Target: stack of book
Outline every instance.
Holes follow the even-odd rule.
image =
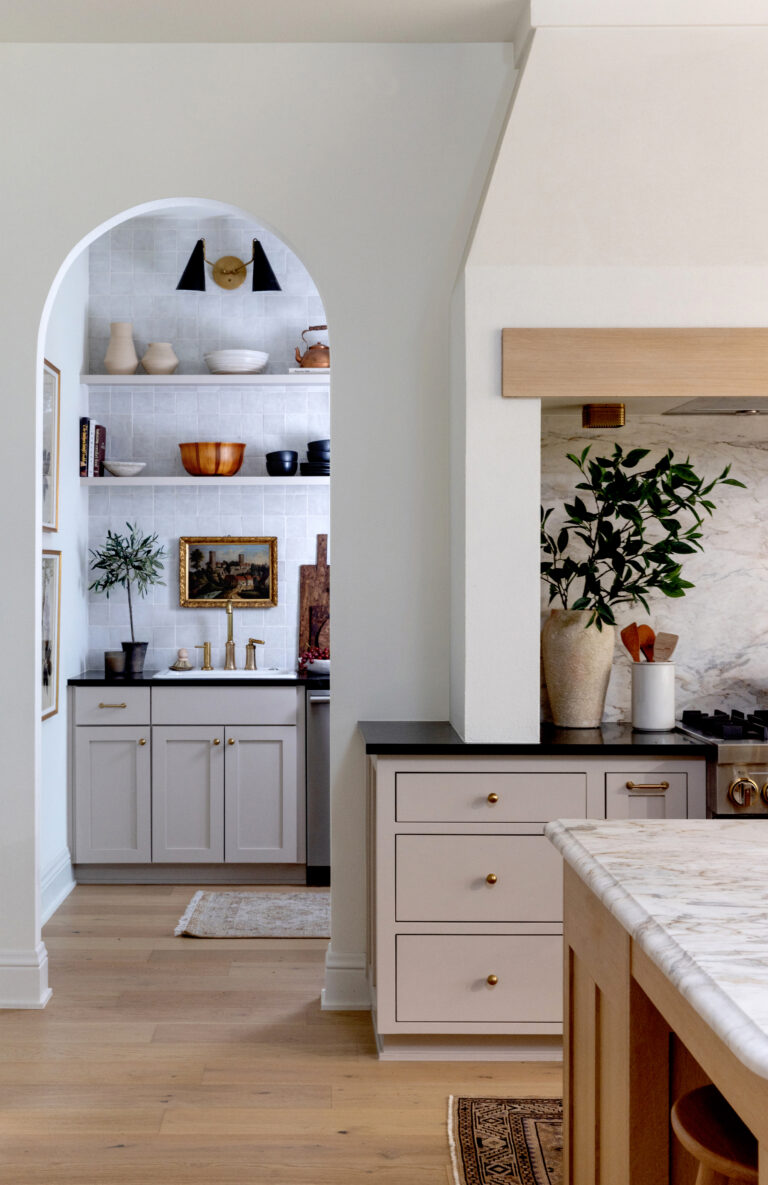
[[[106,450],[106,430],[104,426],[97,424],[87,417],[82,417],[80,421],[80,477],[104,476],[104,462]]]

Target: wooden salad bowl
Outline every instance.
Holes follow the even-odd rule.
[[[216,442],[188,442],[179,444],[182,463],[188,474],[195,476],[235,476],[242,466],[246,445],[243,443],[214,441]]]

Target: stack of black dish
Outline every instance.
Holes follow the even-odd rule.
[[[307,451],[307,461],[300,464],[301,474],[307,476],[330,476],[330,438],[308,442]]]

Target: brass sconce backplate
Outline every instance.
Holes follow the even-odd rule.
[[[246,278],[247,272],[247,264],[236,256],[223,256],[212,265],[212,272],[213,280],[221,287],[227,289],[234,289],[242,285]]]
[[[614,428],[623,427],[625,423],[625,405],[621,403],[607,404],[586,404],[582,406],[582,427],[595,429],[604,428]]]

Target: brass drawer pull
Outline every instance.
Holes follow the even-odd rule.
[[[498,984],[499,980],[498,981],[498,976],[494,974],[490,974],[487,978],[487,983],[490,987],[494,987]]]
[[[486,877],[486,882],[490,885],[495,885],[498,879],[496,873],[489,873]]]
[[[488,804],[494,805],[498,803],[499,799],[499,795],[496,793],[489,793],[487,797]]]
[[[147,739],[143,737],[139,739],[138,744],[141,746],[145,746],[147,742],[146,740]]]
[[[221,742],[220,738],[214,738],[213,740],[213,744],[214,746],[218,746],[222,743]]]
[[[669,788],[670,784],[668,781],[663,781],[653,784],[638,784],[631,781],[626,781],[626,787],[630,792],[663,793]]]
[[[126,709],[128,704],[124,702],[120,703],[108,703],[100,702],[98,705],[99,709]]]

